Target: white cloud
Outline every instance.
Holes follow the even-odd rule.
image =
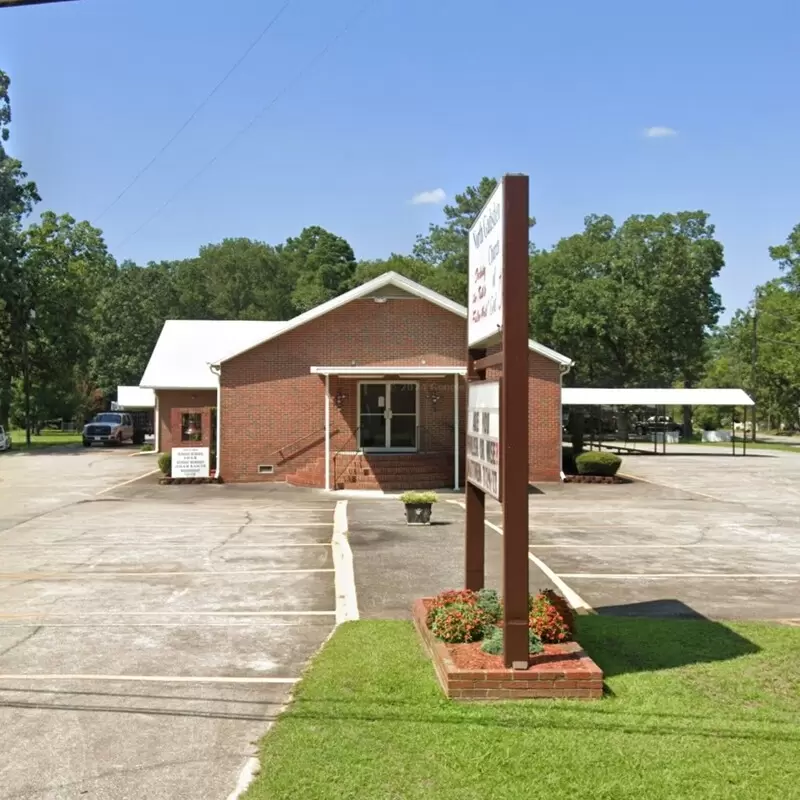
[[[441,188],[437,188],[433,190],[424,191],[414,195],[411,200],[411,204],[440,204],[444,202],[447,196],[445,191]]]
[[[672,128],[664,126],[653,126],[645,129],[644,133],[647,138],[660,138],[677,136],[678,131]]]

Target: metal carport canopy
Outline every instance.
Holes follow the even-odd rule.
[[[678,388],[575,388],[564,387],[562,391],[562,405],[640,406],[649,407],[678,406],[754,406],[754,402],[744,390],[727,388],[720,389],[712,388],[700,388],[696,389]]]

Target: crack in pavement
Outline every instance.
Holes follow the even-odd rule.
[[[43,625],[39,625],[30,633],[26,635],[16,642],[0,652],[0,658],[4,656],[23,644],[30,640],[35,636],[43,629]]]

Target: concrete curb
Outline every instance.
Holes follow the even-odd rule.
[[[331,545],[334,568],[336,603],[336,623],[322,645],[320,651],[330,641],[340,623],[359,618],[354,577],[353,558],[347,535],[348,530],[347,501],[341,500],[336,503],[334,514],[334,521]],[[261,765],[257,754],[248,757],[239,773],[236,786],[225,800],[240,800],[260,771]],[[297,683],[290,692],[286,702],[281,707],[263,735],[266,736],[280,717],[292,703]],[[317,654],[303,668],[303,675]]]
[[[359,620],[352,551],[347,536],[348,529],[347,508],[347,500],[339,500],[335,506],[333,533],[331,542],[335,576],[336,610],[336,626],[346,621]]]

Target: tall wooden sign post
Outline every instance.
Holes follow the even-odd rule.
[[[483,589],[485,577],[485,494],[489,494],[502,502],[503,540],[504,659],[506,667],[528,668],[528,465],[528,307],[529,181],[527,175],[505,175],[469,230],[468,396],[466,464],[466,589]],[[486,370],[492,368],[501,368],[501,381],[486,381]]]

